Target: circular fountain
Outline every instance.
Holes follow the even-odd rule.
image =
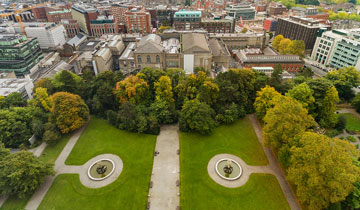
[[[227,158],[223,158],[223,159],[218,160],[215,166],[215,169],[217,173],[221,178],[232,181],[238,179],[242,174],[242,168],[239,163],[232,159]]]
[[[88,170],[88,177],[92,180],[98,181],[103,180],[107,178],[113,173],[115,169],[115,165],[113,161],[109,159],[101,159],[99,160],[98,160],[92,164],[90,166]]]

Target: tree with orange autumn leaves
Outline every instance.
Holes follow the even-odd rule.
[[[128,101],[133,104],[137,104],[143,101],[143,100],[146,96],[149,90],[149,86],[145,80],[140,78],[136,76],[131,75],[123,80],[124,81],[117,82],[114,92],[114,93],[120,100],[121,104],[123,104]]]

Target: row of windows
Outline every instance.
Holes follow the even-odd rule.
[[[160,63],[160,56],[158,55],[156,55],[156,63]],[[151,59],[150,55],[147,55],[147,63],[151,63]],[[140,55],[138,55],[138,59],[137,57],[138,61],[138,63],[142,63],[142,59]]]

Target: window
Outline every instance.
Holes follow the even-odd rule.
[[[150,55],[147,55],[147,63],[151,63],[151,60]]]
[[[156,63],[160,63],[160,56],[158,54],[156,57]]]
[[[141,57],[142,56],[138,55],[138,63],[141,63],[142,61]]]

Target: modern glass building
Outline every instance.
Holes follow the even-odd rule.
[[[35,66],[43,57],[39,45],[37,38],[27,38],[26,36],[17,34],[0,34],[0,71],[10,72],[14,72],[18,77],[22,77],[29,72],[31,68]]]

